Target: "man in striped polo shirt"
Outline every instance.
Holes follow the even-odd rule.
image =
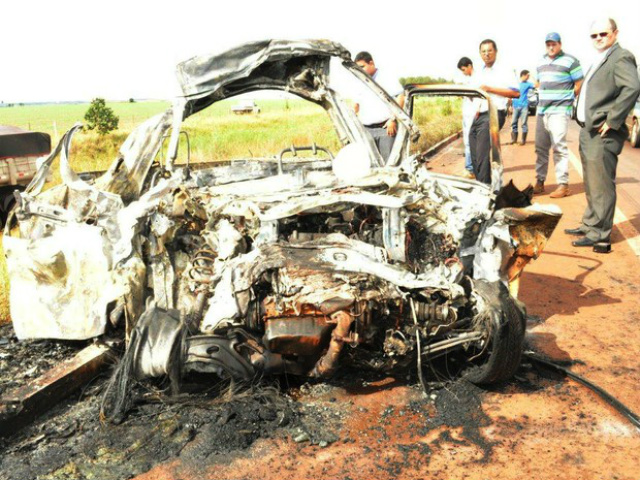
[[[549,197],[553,198],[560,198],[570,195],[568,184],[568,149],[566,139],[569,122],[572,114],[572,107],[575,97],[579,92],[582,83],[583,73],[579,61],[574,57],[562,51],[561,37],[558,33],[552,32],[547,35],[545,39],[547,53],[537,68],[539,95],[539,99],[535,141],[536,147],[536,174],[537,180],[534,189],[534,193],[544,193],[544,184],[547,175],[549,160],[549,150],[553,147],[553,156],[558,187]]]

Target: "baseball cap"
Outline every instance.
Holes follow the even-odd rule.
[[[554,32],[553,32],[546,34],[545,42],[550,41],[561,43],[561,37],[558,33]]]

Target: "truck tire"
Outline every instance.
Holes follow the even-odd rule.
[[[0,229],[4,227],[7,220],[9,214],[15,205],[15,198],[13,194],[14,190],[23,190],[23,188],[11,187],[13,188],[5,188],[0,191]]]

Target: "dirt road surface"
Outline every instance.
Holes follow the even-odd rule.
[[[488,391],[466,384],[453,384],[430,398],[419,387],[401,379],[351,380],[343,378],[333,384],[295,389],[295,401],[314,414],[306,417],[306,430],[282,435],[266,435],[220,453],[226,438],[185,426],[189,419],[182,418],[182,429],[170,428],[153,412],[145,422],[163,428],[167,436],[179,436],[179,448],[157,451],[148,465],[132,467],[129,476],[139,480],[216,479],[522,479],[632,479],[640,476],[640,431],[588,389],[551,372],[540,370],[525,362],[512,382]],[[549,175],[546,194],[535,198],[541,203],[557,203],[565,213],[543,256],[528,266],[520,285],[520,298],[528,306],[527,347],[565,365],[607,390],[630,408],[640,412],[640,360],[637,354],[640,343],[640,248],[640,184],[638,178],[640,151],[625,145],[618,171],[619,210],[612,238],[613,252],[605,255],[571,246],[572,237],[563,234],[563,229],[577,226],[586,203],[579,165],[577,128],[572,127],[568,140],[573,159],[570,174],[572,196],[553,201],[547,194],[555,189],[553,169]],[[502,145],[506,181],[512,178],[519,189],[534,181],[535,150],[531,140],[526,146]],[[462,146],[458,140],[431,162],[432,169],[456,174],[462,171]],[[87,463],[98,464],[99,454],[84,452],[84,460],[41,478],[84,478]],[[111,470],[115,478],[121,478],[121,464],[131,458],[131,449],[102,466],[102,479]],[[140,437],[138,449],[148,448],[147,456],[153,456],[155,443]],[[233,415],[245,415],[241,411],[216,422],[221,425],[233,425]],[[272,420],[271,412],[260,412],[255,422]],[[315,427],[325,436],[308,435]],[[509,134],[506,126],[501,137],[505,143]],[[530,128],[529,139],[535,138],[534,128]],[[194,426],[203,419],[192,418]]]

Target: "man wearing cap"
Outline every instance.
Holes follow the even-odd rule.
[[[583,172],[587,204],[580,227],[564,230],[569,234],[583,236],[573,242],[573,246],[582,247],[598,246],[598,251],[607,252],[610,247],[610,240],[616,201],[616,189],[615,180],[618,156],[628,136],[628,130],[625,121],[640,94],[640,85],[635,58],[630,52],[620,47],[617,41],[618,32],[616,23],[613,19],[605,18],[592,23],[590,36],[594,46],[598,53],[594,63],[586,74],[584,86],[578,98],[576,117],[578,123],[581,127],[579,146]]]
[[[572,107],[575,97],[579,93],[583,77],[582,69],[578,60],[562,50],[561,36],[553,31],[545,37],[546,51],[542,61],[537,68],[539,87],[539,99],[535,141],[536,159],[536,183],[534,187],[534,193],[539,194],[544,193],[544,184],[547,176],[549,160],[549,149],[553,149],[556,179],[558,185],[555,191],[551,193],[550,198],[560,198],[570,195],[568,183],[569,154],[566,139],[569,123],[572,113]]]
[[[479,50],[484,64],[476,73],[476,84],[480,85],[480,88],[488,93],[492,103],[498,111],[499,129],[504,125],[506,118],[506,111],[508,98],[518,98],[520,94],[518,84],[514,75],[504,68],[496,61],[498,48],[492,39],[485,39],[480,43]],[[488,102],[482,100],[479,104],[478,111],[469,131],[469,141],[474,172],[478,181],[491,185],[491,174],[490,155],[491,147]]]
[[[397,120],[391,116],[391,112],[374,93],[367,89],[362,90],[354,108],[365,128],[371,135],[383,159],[388,161],[397,133]],[[376,67],[374,60],[369,52],[363,51],[357,54],[354,61],[359,67],[394,98],[402,109],[404,105],[404,90],[398,79],[382,73],[380,69]]]

